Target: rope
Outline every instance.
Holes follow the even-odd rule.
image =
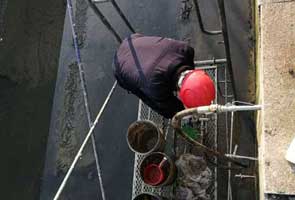
[[[117,82],[115,81],[112,88],[109,93],[107,97],[96,118],[94,124],[93,122],[92,124],[90,111],[88,103],[88,96],[85,78],[85,74],[82,63],[80,51],[78,44],[78,38],[75,29],[75,24],[73,21],[73,9],[72,2],[71,0],[67,0],[67,4],[72,32],[72,36],[73,38],[76,57],[79,70],[80,81],[83,94],[84,104],[87,117],[88,123],[90,129],[83,142],[70,167],[59,188],[53,200],[57,200],[60,196],[60,195],[64,188],[67,182],[69,177],[71,174],[89,139],[91,137],[93,151],[94,153],[95,161],[97,170],[97,174],[99,179],[100,189],[102,196],[102,200],[106,200],[101,171],[98,154],[96,150],[97,150],[95,142],[95,138],[93,134],[92,133],[106,106],[117,84]]]

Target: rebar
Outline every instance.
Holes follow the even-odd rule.
[[[227,23],[226,16],[224,4],[224,0],[216,0],[218,1],[218,5],[220,16],[222,31],[224,41],[226,56],[227,64],[227,68],[229,72],[229,76],[232,84],[232,86],[234,98],[235,100],[237,97],[236,88],[235,83],[233,71],[232,67],[232,63],[230,49],[229,36],[228,38]]]

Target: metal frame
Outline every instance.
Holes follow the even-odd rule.
[[[221,23],[221,29],[223,30],[213,31],[209,31],[204,28],[204,25],[198,1],[200,0],[193,0],[195,7],[196,12],[200,28],[203,33],[209,35],[217,35],[222,34],[223,36],[225,48],[226,57],[227,67],[229,72],[229,76],[232,83],[233,93],[235,100],[237,97],[236,88],[235,84],[231,58],[230,47],[229,39],[227,29],[227,25],[226,14],[224,4],[224,0],[217,0],[218,2],[219,16]]]
[[[214,103],[218,103],[219,101],[224,100],[226,105],[224,106],[213,105],[199,109],[200,113],[207,113],[207,110],[213,110],[209,114],[203,115],[198,119],[202,119],[201,127],[203,138],[202,144],[214,151],[218,151],[218,145],[222,145],[222,143],[219,144],[217,136],[222,133],[226,139],[226,153],[220,158],[226,161],[227,165],[225,173],[227,173],[227,200],[232,200],[232,189],[231,182],[233,175],[232,170],[232,163],[239,164],[238,159],[246,159],[252,161],[257,161],[257,158],[250,157],[246,156],[236,155],[238,145],[233,148],[233,135],[234,111],[253,110],[262,109],[259,105],[256,106],[248,103],[244,106],[237,106],[233,105],[234,102],[232,92],[231,82],[228,78],[228,71],[225,65],[225,60],[221,60],[218,66],[208,66],[198,67],[206,70],[209,75],[215,80],[215,86],[223,86],[220,95],[223,98],[218,101],[217,96]],[[139,194],[147,192],[154,193],[170,199],[174,199],[172,186],[168,186],[160,188],[155,188],[145,185],[140,178],[139,173],[139,164],[144,156],[135,153],[135,155],[133,185],[132,198]],[[167,121],[140,101],[139,105],[138,116],[138,120],[146,119],[154,121],[160,127],[165,130],[166,138],[171,134],[171,128],[169,129]],[[218,170],[216,165],[208,163],[211,169],[214,173],[214,180],[207,191],[211,195],[210,199],[218,200],[218,184],[217,180]],[[218,117],[217,112],[222,112],[225,117],[224,122],[224,128],[218,127]],[[199,66],[203,63],[211,65],[217,62],[214,60],[208,60],[204,61],[195,61],[196,66]],[[256,181],[256,177],[252,175],[245,175],[240,173],[233,177],[238,178],[242,180],[246,178],[254,178]],[[218,164],[216,156],[206,158]],[[183,143],[184,152],[186,151],[188,143]],[[218,79],[221,73],[222,78]],[[234,168],[235,170],[244,168]],[[214,71],[212,76],[212,70]]]
[[[132,196],[132,200],[136,196],[142,193],[155,193],[166,198],[173,199],[174,194],[173,193],[173,187],[169,186],[158,188],[151,187],[143,183],[144,182],[140,179],[139,170],[139,164],[144,157],[143,155],[135,154],[134,167],[133,185]],[[139,103],[138,120],[150,120],[156,123],[159,127],[163,129],[166,135],[164,136],[167,138],[172,135],[174,130],[169,126],[169,121],[158,114],[151,109],[141,101]],[[205,136],[203,142],[207,145],[216,150],[217,148],[217,114],[213,113],[213,114],[207,117],[203,118],[202,122],[204,127],[204,131],[202,134]],[[210,166],[211,169],[214,175],[213,179],[212,184],[208,190],[212,200],[217,198],[217,166]],[[216,87],[217,86],[218,80],[217,76],[217,72],[218,66],[203,66],[198,68],[206,70],[207,72],[215,82]],[[183,143],[183,151],[187,150],[189,143]],[[213,60],[197,62],[195,63],[213,63]],[[217,162],[216,158],[213,158],[214,162]],[[214,102],[217,103],[217,96]],[[165,150],[168,152],[171,150],[167,149]]]
[[[230,111],[232,112],[225,112],[224,114],[224,118],[225,126],[226,127],[222,128],[219,127],[219,132],[221,133],[225,133],[226,143],[226,152],[225,156],[226,156],[233,159],[240,160],[246,160],[254,162],[257,162],[258,159],[253,157],[238,155],[236,153],[238,148],[238,144],[233,144],[234,130],[233,132],[234,126],[234,117],[235,111]],[[222,86],[221,94],[219,95],[223,97],[225,103],[234,103],[234,97],[231,92],[233,88],[232,87],[232,82],[229,80],[228,75],[229,75],[228,68],[224,67],[226,68],[223,68],[224,72],[220,74],[222,74],[224,78],[218,81],[218,85]],[[246,178],[252,178],[256,181],[257,179],[255,175],[247,175],[240,173],[233,176],[232,169],[232,163],[228,161],[227,166],[228,167],[227,174],[227,188],[228,188],[226,200],[232,200],[232,178],[240,178],[242,181]],[[251,104],[243,102],[238,102],[249,106],[253,106],[253,104]],[[237,169],[235,169],[235,172],[238,173]]]
[[[222,31],[221,30],[215,31],[210,31],[206,29],[205,28],[203,23],[203,19],[202,18],[198,0],[193,0],[194,3],[197,16],[197,17],[201,31],[206,34],[209,35],[217,35],[222,34]]]
[[[227,103],[236,98],[236,90],[233,73],[231,60],[229,38],[228,39],[226,16],[224,5],[224,0],[218,0],[218,5],[222,31],[209,31],[205,29],[199,7],[198,0],[194,0],[195,6],[200,27],[203,33],[210,35],[217,35],[222,33],[224,40],[226,59],[216,59],[204,61],[199,61],[195,62],[195,66],[203,66],[205,69],[210,70],[215,69],[216,72],[215,77],[215,84]],[[106,27],[114,36],[119,43],[121,43],[122,39],[96,5],[97,4],[110,2],[113,6],[132,33],[135,33],[135,31],[119,7],[115,0],[87,0],[90,7],[103,23]],[[134,181],[132,194],[133,198],[138,192],[154,192],[159,194],[163,194],[167,197],[172,197],[171,192],[171,187],[157,188],[151,188],[142,183],[138,187],[138,173],[136,175],[137,165],[141,160],[143,156],[135,155]],[[143,119],[143,110],[148,110],[146,118],[155,122],[165,130],[167,136],[172,130],[169,128],[167,120],[158,115],[140,101],[139,108],[139,113],[138,115],[139,119]],[[226,117],[226,130],[228,151],[227,154],[229,158],[234,156],[236,158],[241,158],[241,156],[235,155],[236,149],[232,154],[233,112],[230,119],[227,113],[225,113]],[[210,118],[202,123],[208,124],[205,129],[210,133],[214,135],[214,142],[213,147],[217,148],[218,144],[217,141],[217,113],[211,113],[216,117]],[[218,81],[217,78],[217,68],[213,66],[209,67],[207,65],[218,65],[222,66],[226,64],[224,77],[224,80]],[[214,185],[212,191],[213,195],[211,199],[217,199],[217,167],[214,168],[215,176]],[[228,173],[228,199],[231,199],[231,162],[228,163],[229,168]],[[224,95],[219,87],[220,84],[224,84],[225,89]],[[228,94],[228,86],[231,82],[232,94]],[[249,175],[240,175],[240,177],[249,177]],[[210,128],[211,121],[212,123]]]
[[[133,33],[135,33],[135,30],[130,23],[127,18],[122,11],[118,5],[115,0],[87,0],[90,7],[99,18],[106,27],[113,35],[120,44],[122,42],[122,38],[119,36],[118,32],[114,29],[110,23],[103,14],[100,10],[96,5],[97,2],[97,4],[101,3],[105,3],[110,2],[113,6],[126,25],[130,30]]]

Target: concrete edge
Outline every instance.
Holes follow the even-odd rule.
[[[264,105],[263,98],[263,84],[261,84],[263,81],[263,67],[261,64],[261,54],[262,56],[260,45],[261,47],[261,39],[260,30],[261,18],[260,14],[261,4],[261,0],[256,0],[255,3],[255,26],[256,32],[255,30],[256,36],[256,102],[259,104]],[[261,142],[263,142],[263,133],[262,135],[263,128],[263,124],[262,117],[263,119],[264,110],[262,109],[263,110],[257,112],[256,119],[257,136],[258,150],[258,160],[259,192],[259,199],[264,199],[264,193],[265,185],[263,179],[265,173],[264,172],[263,163],[261,162],[263,159],[263,149],[262,149],[264,145],[261,145]]]
[[[290,2],[295,1],[295,0],[257,0],[257,6],[263,5],[266,4],[283,3]]]

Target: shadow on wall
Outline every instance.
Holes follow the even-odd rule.
[[[0,175],[1,199],[8,199],[12,200],[17,199],[39,199],[40,176],[42,176],[51,111],[57,70],[59,53],[65,12],[65,5],[63,1],[57,0],[46,1],[44,0],[27,0],[21,1],[13,0],[9,0],[2,23],[0,23],[1,36],[3,39],[0,45],[0,132],[1,136],[0,143],[0,147],[3,153],[2,158],[5,162],[2,162],[0,166]]]

